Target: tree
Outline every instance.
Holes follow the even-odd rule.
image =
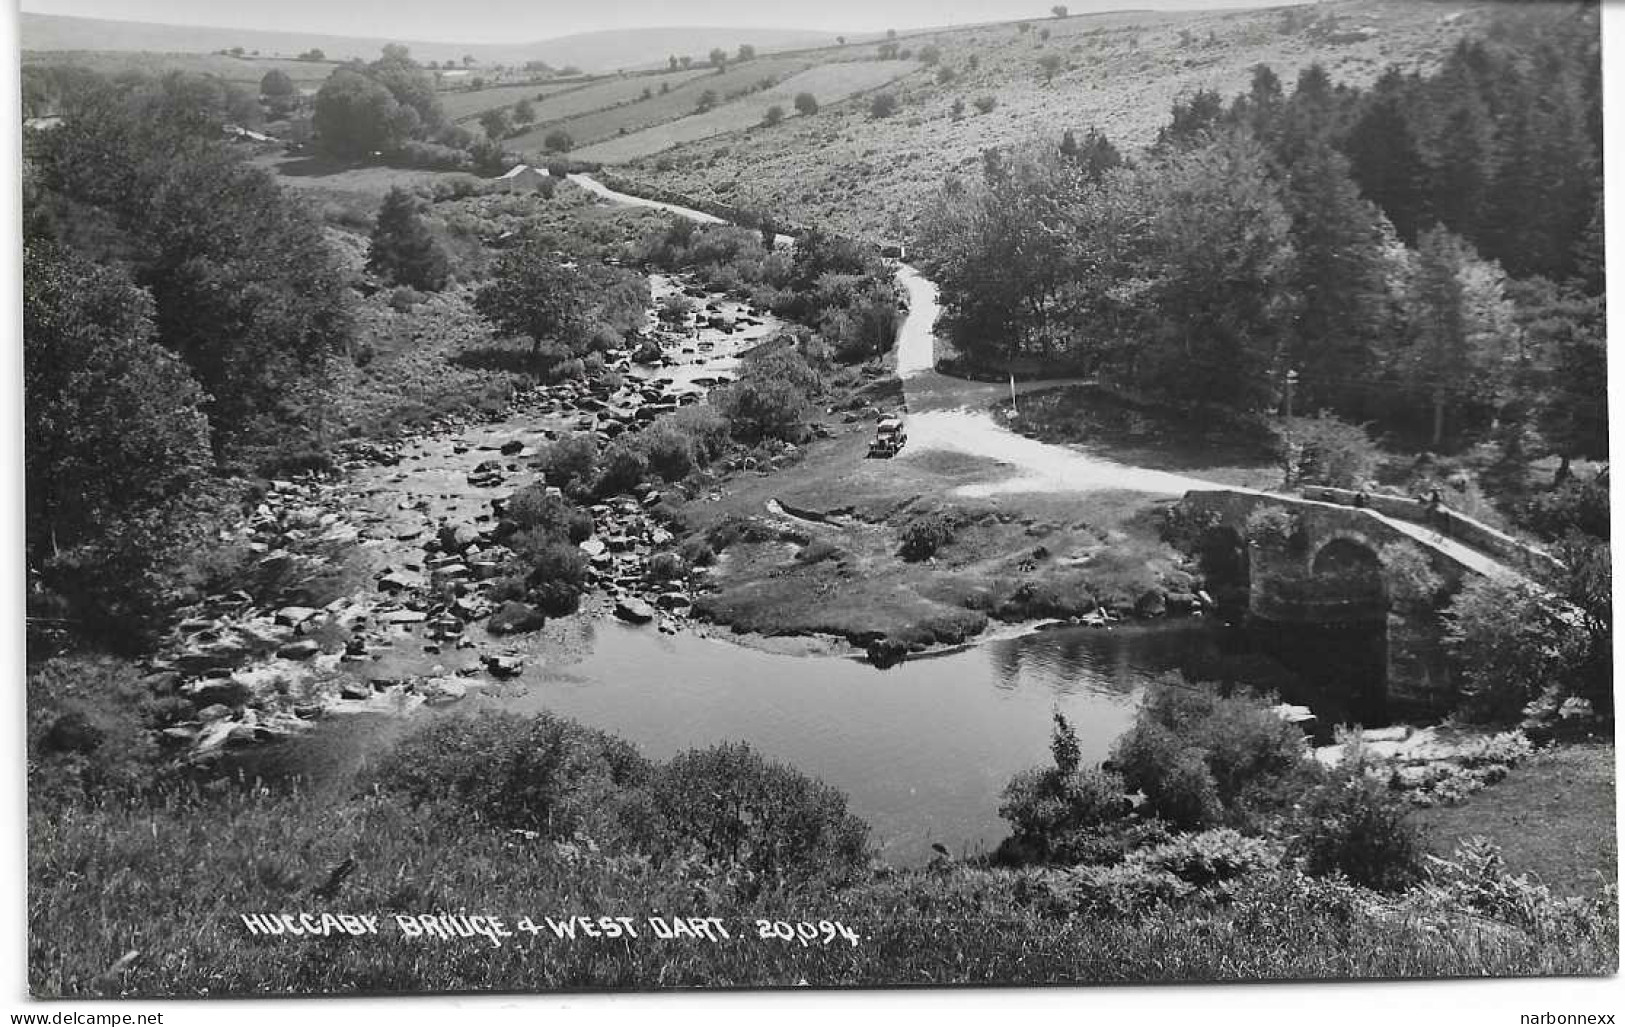
[[[919,58],[922,63],[927,66],[935,66],[940,62],[941,56],[941,51],[939,47],[934,44],[927,44],[920,49],[919,54]]]
[[[1052,16],[1058,19],[1063,19],[1068,16],[1069,10],[1067,6],[1063,5],[1056,5],[1051,8]]]
[[[896,112],[898,104],[897,98],[894,93],[884,92],[876,95],[871,102],[871,116],[875,118],[885,118]]]
[[[1427,185],[1428,172],[1408,107],[1408,98],[1416,83],[1395,69],[1380,78],[1366,99],[1364,108],[1350,128],[1344,148],[1349,157],[1351,174],[1365,195],[1387,215],[1400,239],[1412,245],[1432,218]]]
[[[1444,442],[1451,414],[1472,399],[1492,399],[1501,383],[1511,334],[1511,308],[1504,295],[1504,276],[1498,266],[1480,260],[1471,246],[1458,235],[1441,226],[1422,234],[1407,303],[1415,340],[1403,360],[1414,388],[1424,393],[1432,409],[1431,444],[1436,448]]]
[[[779,124],[783,119],[785,115],[783,107],[779,105],[771,105],[764,114],[763,124],[770,127]]]
[[[1217,146],[1191,152],[1148,170],[1147,186],[1153,218],[1144,275],[1150,283],[1145,299],[1154,314],[1150,336],[1137,363],[1138,384],[1186,402],[1211,403],[1250,413],[1265,408],[1273,393],[1269,375],[1276,344],[1290,254],[1289,221],[1270,180],[1262,151],[1245,137],[1230,137]]]
[[[1289,291],[1298,300],[1287,346],[1287,364],[1302,373],[1304,409],[1325,405],[1349,415],[1362,416],[1371,406],[1370,386],[1376,381],[1382,341],[1391,332],[1387,251],[1392,241],[1378,211],[1362,198],[1348,174],[1348,161],[1324,141],[1314,140],[1288,172],[1284,198],[1292,223],[1293,259],[1288,277]]]
[[[798,93],[794,99],[794,106],[798,113],[804,116],[809,116],[817,113],[819,108],[818,102],[812,93],[803,91]]]
[[[415,138],[424,138],[436,132],[443,126],[444,117],[433,79],[411,56],[407,47],[395,44],[384,45],[381,58],[366,67],[365,73],[388,90],[397,103],[414,112],[416,123],[408,133]]]
[[[561,129],[557,129],[548,133],[544,138],[544,147],[548,152],[565,153],[573,149],[573,139],[568,133]]]
[[[504,139],[511,133],[512,125],[508,110],[504,108],[494,108],[481,113],[479,120],[488,138],[494,141],[500,141]]]
[[[24,247],[23,313],[26,533],[30,554],[45,558],[99,539],[128,519],[170,509],[204,473],[209,459],[209,426],[199,407],[205,396],[182,363],[154,339],[154,308],[151,298],[115,269],[100,267],[48,244]]]
[[[678,70],[680,66],[679,58],[675,55],[671,55],[668,60],[668,69],[672,71]]]
[[[1050,52],[1045,54],[1037,61],[1043,74],[1045,83],[1050,84],[1056,74],[1064,66],[1064,58],[1060,53]]]
[[[724,69],[728,61],[728,57],[726,51],[719,47],[711,50],[708,56],[708,60],[711,65],[717,68],[719,72]]]
[[[536,112],[531,100],[523,99],[514,105],[513,109],[512,118],[515,123],[525,125],[533,123],[536,119]],[[649,90],[645,89],[646,98]]]
[[[680,59],[681,67],[686,70],[691,68],[694,60],[692,56],[688,55],[683,55]]]
[[[330,75],[316,96],[313,126],[319,143],[324,150],[340,158],[361,159],[374,153],[395,150],[410,136],[416,116],[398,103],[387,88],[369,77],[349,68],[338,68]]]
[[[265,74],[262,78],[260,86],[260,94],[267,98],[283,98],[297,94],[297,90],[290,76],[280,69],[273,69]]]
[[[326,55],[320,48],[313,48],[300,54],[297,59],[303,61],[322,61],[326,60]]]
[[[741,63],[752,60],[756,57],[756,51],[753,45],[747,44],[741,44],[738,48],[736,60]]]
[[[533,241],[504,253],[497,263],[491,281],[475,294],[474,309],[501,332],[530,339],[533,360],[541,355],[544,342],[555,342],[571,352],[583,342],[588,327],[585,316],[588,299],[588,286],[579,271],[560,262],[541,242]]]
[[[449,264],[445,252],[422,219],[416,198],[404,188],[397,186],[390,190],[382,203],[371,239],[366,264],[367,269],[391,283],[431,292],[443,289],[449,276]]]
[[[705,113],[715,108],[720,100],[715,90],[709,89],[705,89],[698,99],[695,109],[697,113]]]

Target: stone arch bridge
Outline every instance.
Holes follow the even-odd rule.
[[[1238,606],[1244,601],[1249,617],[1270,627],[1268,636],[1289,638],[1301,653],[1327,639],[1323,629],[1351,629],[1380,648],[1370,654],[1382,683],[1368,682],[1361,689],[1378,688],[1375,708],[1380,711],[1390,701],[1436,709],[1448,706],[1454,689],[1440,644],[1439,622],[1422,608],[1405,603],[1401,591],[1406,546],[1421,557],[1447,586],[1453,587],[1472,574],[1507,581],[1551,582],[1564,570],[1558,560],[1446,508],[1432,511],[1416,500],[1327,489],[1306,489],[1303,497],[1224,490],[1187,492],[1180,506],[1206,525],[1197,541],[1212,590],[1224,605]]]

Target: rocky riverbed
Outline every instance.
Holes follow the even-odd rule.
[[[310,593],[295,584],[281,594],[290,601],[258,602],[246,591],[208,597],[188,611],[150,666],[154,692],[180,699],[161,737],[187,759],[207,762],[228,748],[297,735],[318,718],[361,712],[408,712],[424,704],[447,704],[516,676],[547,647],[521,643],[545,627],[548,618],[526,603],[496,598],[492,588],[512,568],[501,505],[514,491],[539,480],[534,459],[550,441],[571,433],[589,433],[602,442],[640,430],[662,414],[701,400],[709,388],[731,381],[740,355],[782,328],[779,319],[675,276],[651,275],[654,305],[638,348],[605,355],[615,376],[540,386],[519,395],[507,416],[493,423],[446,422],[414,438],[352,442],[344,447],[341,474],[269,482],[262,499],[227,541],[250,553],[254,575],[297,584],[320,576],[339,583],[336,597],[319,605],[296,600]],[[590,568],[580,616],[608,616],[673,634],[691,612],[693,588],[703,586],[704,568],[682,581],[655,581],[647,574],[649,559],[675,542],[660,520],[661,489],[647,488],[591,506],[593,534],[580,544]],[[686,292],[691,311],[660,317],[663,300]]]

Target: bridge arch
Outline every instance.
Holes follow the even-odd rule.
[[[1383,567],[1378,551],[1369,539],[1362,535],[1348,532],[1337,532],[1327,539],[1314,551],[1309,564],[1310,575],[1319,589],[1335,595],[1350,608],[1369,611],[1374,614],[1387,611],[1388,599]]]

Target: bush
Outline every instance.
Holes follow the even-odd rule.
[[[1413,613],[1431,613],[1437,606],[1445,589],[1445,581],[1433,568],[1432,563],[1419,547],[1408,542],[1395,542],[1384,545],[1379,552],[1379,560],[1384,570],[1384,578],[1389,598],[1396,608]]]
[[[519,490],[509,498],[504,508],[505,516],[516,523],[521,531],[539,529],[550,539],[579,543],[592,535],[594,528],[592,516],[560,496],[549,494],[542,486],[532,485]]]
[[[601,458],[599,474],[593,491],[600,497],[630,492],[642,482],[648,473],[649,465],[647,458],[632,443],[617,441],[607,448]]]
[[[908,562],[919,562],[934,556],[940,549],[953,541],[956,531],[956,526],[953,520],[941,512],[931,512],[915,519],[903,529],[900,556]]]
[[[671,552],[655,553],[648,561],[645,570],[646,577],[652,581],[663,582],[678,581],[687,575],[688,568],[681,556]]]
[[[1247,837],[1230,828],[1221,828],[1183,836],[1129,857],[1132,863],[1168,872],[1181,880],[1199,887],[1230,880],[1277,865],[1283,856],[1280,847],[1262,839]]]
[[[423,293],[409,286],[402,285],[394,289],[390,294],[389,304],[392,309],[399,313],[408,313],[416,306],[426,301],[428,297]]]
[[[648,829],[626,813],[646,810],[637,792],[650,782],[654,769],[628,742],[548,713],[528,717],[506,712],[484,711],[476,715],[440,718],[400,740],[380,761],[370,780],[381,792],[401,796],[414,805],[447,803],[476,821],[504,828],[536,831],[546,838],[567,839],[580,834],[599,840],[644,834]]]
[[[975,99],[973,103],[979,113],[986,114],[991,113],[997,105],[997,99],[990,95],[985,95]]]
[[[804,116],[809,116],[817,113],[819,108],[818,102],[812,93],[803,91],[797,94],[794,100],[794,106],[798,113]]]
[[[1456,670],[1462,715],[1479,722],[1510,722],[1518,719],[1525,705],[1537,698],[1550,685],[1569,681],[1585,645],[1583,629],[1558,615],[1553,599],[1528,583],[1507,584],[1477,577],[1465,584],[1443,613],[1446,624],[1444,646]]]
[[[526,578],[530,598],[544,614],[562,616],[575,612],[586,583],[587,557],[576,545],[548,538],[537,531],[516,537],[512,544],[530,568]]]
[[[597,477],[598,448],[590,437],[583,435],[571,435],[552,443],[539,455],[538,464],[543,469],[549,483],[567,489],[574,487],[579,490],[590,485]]]
[[[565,153],[573,149],[573,139],[568,133],[562,130],[555,130],[546,134],[543,141],[544,148],[550,153]]]
[[[1352,489],[1364,488],[1381,460],[1381,454],[1363,427],[1343,421],[1330,413],[1322,410],[1316,417],[1294,417],[1277,431],[1277,444],[1283,459],[1283,465],[1290,468],[1292,481],[1300,484]]]
[[[1596,538],[1608,538],[1610,534],[1610,499],[1606,480],[1584,480],[1570,479],[1560,487],[1531,497],[1519,511],[1519,520],[1529,530],[1550,541],[1558,540],[1575,531]]]
[[[882,92],[872,98],[870,108],[871,116],[875,118],[885,118],[895,113],[898,107],[898,100],[895,94],[888,92]]]
[[[1257,508],[1248,516],[1246,523],[1246,537],[1248,542],[1263,548],[1283,549],[1295,542],[1299,535],[1300,527],[1297,516],[1281,506],[1270,505]]]
[[[697,538],[691,538],[685,540],[680,546],[678,552],[683,561],[691,567],[701,567],[713,565],[716,560],[716,553],[707,541]]]
[[[656,805],[673,842],[710,862],[738,866],[765,877],[782,877],[788,873],[838,880],[851,878],[868,863],[867,826],[847,812],[845,797],[834,789],[791,768],[764,759],[744,743],[724,743],[709,748],[681,753],[660,770],[654,789]]]
[[[1339,872],[1351,882],[1378,891],[1403,891],[1422,877],[1425,849],[1419,832],[1407,819],[1411,806],[1407,800],[1357,770],[1343,773],[1310,790],[1303,800],[1292,825],[1293,837],[1287,854],[1301,861],[1305,872],[1318,877]]]

